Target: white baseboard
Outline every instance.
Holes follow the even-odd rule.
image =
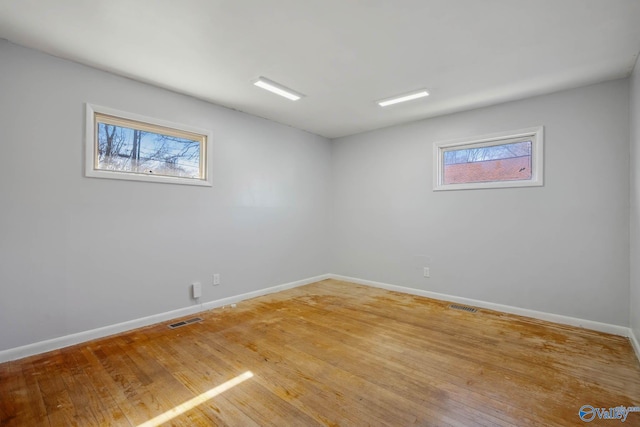
[[[629,328],[629,338],[632,346],[635,352],[639,362],[640,362],[640,341],[632,328]]]
[[[166,312],[107,326],[60,337],[10,349],[0,351],[0,363],[14,360],[58,349],[142,327],[182,317],[256,297],[289,289],[327,279],[331,276],[326,274],[250,292],[221,299]]]
[[[489,309],[582,328],[628,337],[640,362],[640,341],[631,328],[532,310],[450,295],[351,277],[333,274],[326,274],[263,289],[158,314],[60,337],[23,346],[0,351],[0,363],[14,360],[62,348],[100,338],[190,315],[257,297],[305,285],[330,278],[399,292]]]
[[[329,274],[330,278],[354,283],[376,287],[388,290],[426,297],[434,299],[464,304],[522,316],[593,330],[626,337],[630,337],[630,328],[626,327],[566,316],[500,304],[450,295],[412,288],[399,286],[378,282],[333,274]]]

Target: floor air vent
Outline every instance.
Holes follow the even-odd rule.
[[[473,313],[477,312],[477,309],[475,308],[470,307],[461,305],[453,304],[452,304],[448,307],[451,309],[457,310],[464,311],[468,312]]]
[[[197,317],[195,318],[190,319],[183,321],[182,321],[168,325],[169,329],[174,329],[180,327],[185,326],[192,323],[200,322],[204,319]]]

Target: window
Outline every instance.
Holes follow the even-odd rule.
[[[209,163],[208,159],[210,136],[208,131],[167,122],[107,108],[87,104],[86,167],[85,174],[89,177],[158,182],[193,185],[210,186]]]
[[[543,186],[543,126],[533,128],[484,136],[476,138],[434,143],[434,191],[469,189],[514,187],[537,186]]]

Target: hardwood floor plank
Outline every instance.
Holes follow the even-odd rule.
[[[352,371],[369,358],[377,354],[372,366],[383,366],[390,369],[394,363],[393,358],[398,345],[390,342],[388,337],[381,336],[373,330],[379,327],[377,323],[369,324],[362,330],[351,320],[340,318],[331,322],[324,318],[315,325],[309,323],[315,320],[309,314],[314,311],[305,308],[305,323],[299,325],[297,335],[291,338],[296,340],[304,335],[309,342],[316,342],[323,337],[334,336],[337,343],[346,343],[339,346],[347,345],[352,356],[344,359],[336,354],[336,358],[339,362],[354,363],[345,370]],[[416,372],[413,368],[391,372],[393,376],[403,376],[415,382],[418,378],[424,378],[424,372]],[[409,365],[402,361],[394,364],[400,367],[407,366],[420,366],[422,371],[431,369],[429,365],[424,363],[425,356],[415,360]],[[461,392],[465,393],[469,385],[467,377],[459,377],[460,389],[452,392],[450,396],[456,396]],[[351,332],[345,336],[339,329],[331,327],[332,322],[341,325],[348,324]],[[446,387],[447,383],[442,384],[419,384],[423,387],[428,386],[434,387],[438,394],[442,391],[442,386]],[[318,354],[323,354],[337,346],[329,342],[323,344],[325,348],[320,350]],[[431,372],[436,378],[442,375],[442,366],[436,366]],[[465,402],[461,404],[459,411],[466,411],[468,395],[466,395]],[[402,353],[406,356],[407,350],[401,341],[399,346],[403,347]],[[496,419],[489,421],[489,425],[499,425]],[[480,406],[486,404],[486,399],[482,399]],[[451,375],[458,376],[459,372],[455,371]],[[300,318],[293,321],[303,322]],[[382,346],[378,345],[379,342],[385,342]],[[380,375],[376,375],[376,379],[380,379]],[[321,338],[314,338],[314,334]],[[450,377],[448,382],[453,381]],[[287,318],[288,323],[292,321]],[[426,356],[427,361],[431,360]],[[311,334],[306,333],[311,330]]]
[[[103,340],[95,347],[91,346],[91,352],[97,359],[98,363],[102,366],[103,378],[110,388],[110,392],[115,399],[116,404],[121,408],[130,423],[135,426],[153,418],[167,409],[161,406],[155,397],[142,388],[138,379],[128,366],[131,362],[129,358],[121,354],[119,347],[115,341],[109,340]]]
[[[41,396],[50,422],[52,426],[64,425],[67,426],[77,426],[81,425],[77,418],[78,416],[70,395],[74,390],[68,389],[61,374],[63,370],[63,357],[61,351],[56,351],[49,357],[45,359],[41,359],[33,363]]]
[[[318,328],[308,323],[301,323],[286,348],[295,347],[316,358],[322,358],[325,362],[345,371],[357,373],[369,382],[367,389],[377,384],[384,390],[391,390],[401,394],[410,394],[416,402],[422,406],[431,405],[441,410],[445,407],[452,412],[456,412],[456,417],[461,418],[466,413],[467,418],[463,419],[464,425],[474,425],[512,425],[508,422],[502,423],[493,417],[489,419],[482,413],[474,413],[469,409],[468,402],[460,404],[455,400],[451,400],[443,392],[442,384],[435,384],[429,380],[425,381],[419,380],[425,377],[414,368],[402,370],[398,368],[387,353],[380,354],[374,349],[375,343],[368,342],[359,347],[354,340],[339,336],[339,333],[331,329]],[[345,359],[333,351],[336,346],[336,342],[341,342],[348,348],[349,358]],[[304,336],[302,330],[312,330],[316,333]],[[338,336],[336,340],[326,339],[332,336]],[[377,372],[374,378],[369,374],[373,371]],[[262,348],[265,344],[261,342],[258,348]],[[443,397],[447,397],[447,401],[443,403]],[[390,344],[386,342],[385,349]],[[301,356],[296,354],[295,359]],[[422,366],[418,364],[412,366]]]
[[[169,339],[153,340],[149,342],[149,349],[164,366],[195,395],[199,395],[208,391],[230,379],[228,371],[220,368],[216,363],[216,359],[211,357],[191,340],[186,342],[180,341],[176,342]],[[199,407],[203,412],[212,414],[220,419],[220,425],[260,426],[256,422],[239,409],[222,393],[207,401]],[[207,354],[206,358],[199,357],[203,354]]]
[[[455,336],[457,341],[475,350],[481,350],[477,355],[486,357],[483,362],[487,363],[492,360],[495,365],[504,366],[501,359],[509,361],[510,370],[518,368],[518,374],[525,375],[531,372],[526,363],[518,363],[518,359],[523,359],[533,351],[540,348],[529,338],[523,336],[521,332],[512,340],[507,340],[503,332],[518,329],[530,335],[536,336],[540,339],[534,341],[542,343],[545,349],[551,349],[555,351],[538,352],[539,366],[551,368],[556,364],[565,369],[572,369],[572,375],[586,374],[589,378],[593,372],[584,372],[591,368],[580,363],[582,354],[575,352],[576,348],[589,348],[588,341],[574,338],[575,346],[561,346],[566,339],[560,334],[552,333],[542,325],[528,324],[519,328],[518,322],[494,322],[490,324],[485,320],[481,331],[472,328],[471,332],[467,332],[454,322],[439,324],[437,330],[431,329],[430,333],[438,335],[435,342],[446,343],[448,336]],[[608,371],[603,379],[609,381],[609,385],[613,387],[625,385],[623,381],[629,377],[635,367],[630,365],[625,368],[623,361],[619,358],[609,361],[615,365],[608,365],[600,368]],[[419,311],[415,311],[410,318],[402,318],[404,313],[398,312],[396,319],[418,326],[425,332],[429,330],[430,326],[412,323],[413,319],[421,317]],[[628,341],[624,338],[608,336],[612,346],[624,345]],[[455,313],[459,319],[472,319],[475,314],[463,313]],[[491,334],[491,340],[481,341],[472,339],[482,334]],[[373,306],[367,306],[366,312],[375,316],[380,309]],[[480,314],[486,317],[490,317],[494,313],[486,310],[481,310]],[[594,340],[595,336],[591,331],[586,331],[589,340]],[[529,375],[533,382],[541,375]],[[599,348],[608,348],[611,355],[611,347],[599,344]],[[563,362],[558,363],[558,357],[561,353]],[[454,351],[458,352],[463,350],[455,347]],[[499,336],[503,339],[494,339]],[[564,353],[566,348],[570,351]],[[608,352],[604,352],[605,358]]]
[[[0,426],[212,426],[316,426],[410,426],[550,426],[583,425],[577,410],[585,404],[600,408],[640,405],[640,366],[627,338],[481,309],[472,314],[448,309],[450,303],[333,280],[327,280],[198,314],[204,321],[172,330],[161,324],[0,365]],[[640,413],[630,413],[625,425],[640,425]]]
[[[236,407],[241,409],[245,414],[260,425],[317,425],[307,415],[272,391],[269,386],[262,380],[255,364],[248,363],[242,354],[228,352],[226,348],[231,343],[223,342],[219,345],[210,346],[197,338],[194,343],[200,351],[209,355],[208,360],[218,369],[224,372],[230,371],[240,373],[248,371],[252,372],[254,376],[240,387],[231,389],[223,395]],[[251,398],[251,394],[243,390],[251,383],[253,388],[261,392],[262,400],[251,405],[246,405]],[[197,369],[201,370],[204,364],[196,362]],[[265,417],[271,411],[276,418]],[[212,368],[209,364],[207,373]]]
[[[313,417],[326,422],[327,417],[321,414],[331,414],[333,424],[351,424],[408,425],[416,423],[421,415],[426,415],[440,425],[467,425],[422,405],[413,405],[405,401],[399,404],[401,397],[313,355],[302,351],[288,343],[275,343],[267,332],[253,336],[245,336],[250,342],[243,346],[237,345],[233,339],[228,339],[226,344],[222,350],[239,354],[243,353],[257,364],[263,364],[263,368],[257,367],[267,383],[279,390],[278,393],[289,399],[296,399]],[[329,412],[322,405],[326,403],[330,403]],[[235,337],[230,331],[225,331],[229,338]],[[247,349],[254,353],[247,355]]]
[[[80,347],[75,351],[69,353],[73,358],[69,360],[70,368],[76,370],[77,382],[84,385],[90,402],[88,405],[97,421],[97,425],[104,426],[131,426],[120,406],[116,403],[107,386],[108,382],[104,382],[104,378],[101,374],[101,367],[96,359],[92,361],[88,358],[86,353],[88,350]]]
[[[40,390],[36,382],[32,373],[33,369],[30,363],[22,364],[14,362],[0,366],[0,426],[19,426],[27,424],[31,426],[49,426],[50,424],[42,399],[40,397]]]
[[[43,400],[40,394],[40,390],[37,379],[38,374],[35,369],[32,363],[24,363],[22,367],[21,377],[24,382],[21,397],[21,402],[23,409],[20,416],[17,419],[31,426],[51,426]]]
[[[123,342],[121,346],[121,351],[128,356],[132,364],[136,367],[135,372],[138,377],[147,379],[142,387],[155,397],[162,408],[175,408],[193,399],[196,395],[187,388],[184,383],[177,378],[164,366],[154,357],[146,357],[144,356],[150,348],[148,343],[133,346]],[[215,413],[209,413],[201,411],[199,407],[193,407],[185,412],[181,418],[190,425],[195,426],[217,425],[223,422]],[[167,411],[165,410],[156,414],[156,417]],[[122,340],[122,336],[118,340]]]
[[[351,398],[343,398],[343,393],[331,387],[328,380],[321,388],[314,384],[300,382],[300,371],[289,366],[290,358],[276,353],[257,353],[251,350],[252,342],[248,346],[238,345],[232,340],[220,337],[215,337],[210,340],[206,337],[202,337],[213,351],[219,353],[224,360],[235,360],[245,366],[249,366],[256,374],[256,380],[273,393],[306,413],[320,423],[325,424],[329,421],[335,424],[331,419],[337,416],[344,423],[351,423],[357,420],[365,424],[375,422],[381,425],[387,425],[381,417],[375,417],[375,411],[382,412],[380,408],[376,407],[368,412],[363,411],[358,407],[347,409]],[[315,410],[313,406],[304,404],[304,402],[311,403],[308,398],[315,404],[323,405],[333,400],[336,404],[329,407],[329,412]],[[293,371],[292,378],[286,375]],[[270,348],[279,347],[277,343]],[[346,381],[344,376],[339,380]],[[296,365],[301,362],[297,359]],[[229,329],[224,333],[230,333]],[[326,374],[325,379],[330,376]],[[309,378],[305,376],[301,378]]]
[[[3,396],[0,400],[0,426],[5,425],[10,425],[10,423],[14,423],[20,411],[15,401],[15,394],[20,392],[20,385],[21,377],[19,373],[20,366],[15,362],[8,362],[8,363],[0,365],[0,396]]]

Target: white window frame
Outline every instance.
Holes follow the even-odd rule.
[[[85,177],[125,180],[200,186],[212,186],[211,173],[211,149],[212,133],[208,130],[171,122],[111,108],[87,103],[86,108],[85,163]],[[96,114],[100,114],[137,122],[150,128],[159,127],[153,131],[162,134],[163,128],[200,135],[204,137],[201,149],[200,168],[203,174],[200,178],[193,178],[155,175],[147,173],[123,172],[97,169],[98,140],[97,135]]]
[[[464,138],[434,143],[433,191],[482,189],[497,188],[531,187],[544,185],[543,177],[544,147],[544,132],[543,125],[529,128],[492,134],[469,138]],[[518,140],[530,140],[532,144],[531,154],[532,170],[531,180],[492,181],[486,182],[451,184],[444,184],[444,153],[453,149],[479,148],[496,145],[500,145],[511,142],[518,142]]]

